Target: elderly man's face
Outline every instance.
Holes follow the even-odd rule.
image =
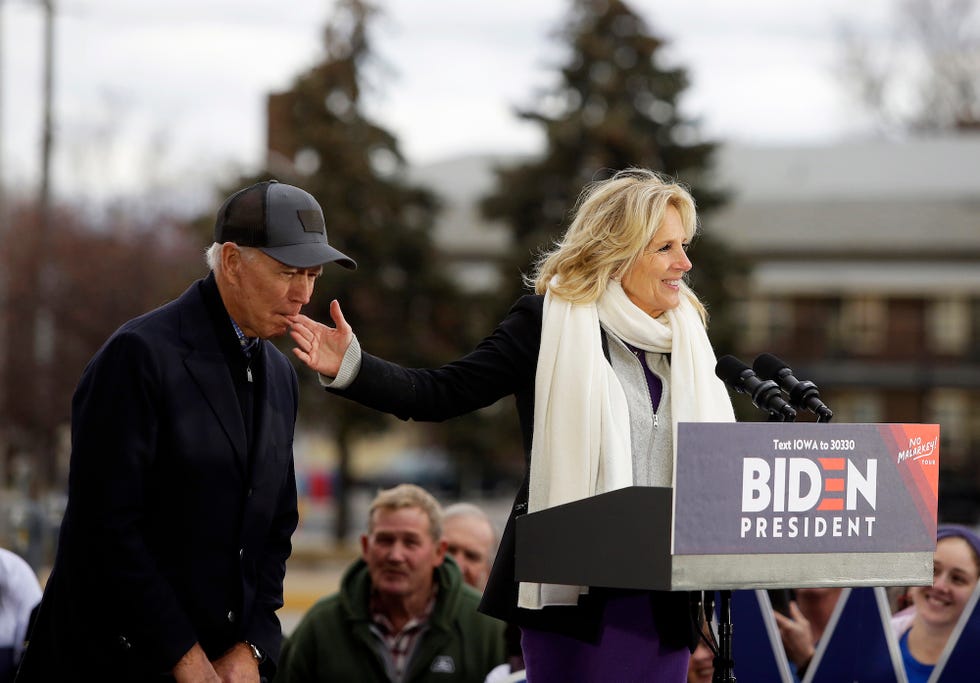
[[[407,507],[388,510],[381,508],[374,511],[372,530],[361,538],[363,558],[367,564],[373,588],[387,598],[419,599],[427,596],[432,588],[434,569],[442,564],[445,554],[445,543],[432,538],[428,516],[419,508]]]
[[[491,556],[494,540],[494,531],[486,521],[475,516],[459,515],[443,519],[443,538],[447,544],[447,550],[461,569],[465,582],[481,591],[485,589],[491,566]]]
[[[225,303],[231,316],[248,337],[270,338],[282,335],[289,329],[289,318],[299,313],[302,306],[308,303],[311,297],[316,279],[322,272],[322,265],[311,268],[298,268],[286,265],[256,249],[227,256],[224,267],[229,268],[233,286]],[[234,249],[234,245],[227,245]]]

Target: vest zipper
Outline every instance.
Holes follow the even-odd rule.
[[[643,375],[644,384],[646,383],[645,352],[644,350],[640,349],[635,350],[629,349],[640,364]],[[659,421],[657,408],[653,404],[649,389],[644,393],[646,393],[653,417],[653,425],[654,429],[659,429]],[[655,375],[662,385],[663,381],[658,374],[651,369],[651,373]]]

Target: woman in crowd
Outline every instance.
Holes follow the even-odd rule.
[[[687,679],[687,683],[712,683],[714,676],[714,653],[706,640],[708,632],[707,624],[702,624],[702,630],[705,634],[705,638],[701,639],[692,653],[690,658]]]
[[[980,537],[969,529],[956,525],[940,525],[937,534],[937,545],[934,557],[934,578],[932,586],[913,587],[908,590],[912,606],[893,616],[892,625],[898,637],[903,661],[909,683],[925,683],[929,678],[964,610],[980,578]]]
[[[467,356],[436,369],[407,369],[362,352],[336,301],[331,304],[334,329],[298,315],[292,329],[296,355],[321,375],[320,381],[331,391],[406,420],[443,420],[487,406],[508,395],[515,395],[529,466],[507,524],[480,610],[521,626],[523,651],[529,681],[649,681],[684,683],[697,636],[684,593],[602,589],[516,582],[514,574],[514,517],[630,485],[671,486],[677,422],[734,420],[727,389],[714,375],[715,357],[705,330],[706,311],[684,280],[692,265],[686,253],[697,226],[694,201],[684,186],[650,171],[630,169],[589,185],[580,198],[571,224],[559,243],[539,260],[531,280],[537,295],[521,297],[498,327]]]

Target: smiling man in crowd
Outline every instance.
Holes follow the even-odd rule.
[[[482,683],[488,672],[504,660],[503,623],[476,612],[480,594],[464,583],[458,566],[446,556],[446,543],[441,536],[442,511],[434,497],[416,485],[403,484],[379,493],[370,507],[367,533],[361,537],[362,556],[344,574],[339,592],[320,600],[303,618],[285,645],[276,683],[318,683],[324,681],[419,683],[430,681]]]

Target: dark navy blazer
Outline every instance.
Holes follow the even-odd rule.
[[[263,673],[273,672],[282,634],[275,612],[282,604],[283,579],[297,512],[292,446],[298,399],[295,369],[271,343],[263,341],[251,363],[254,384],[244,378],[246,363],[212,276],[197,282],[173,302],[126,323],[112,335],[87,366],[74,395],[68,501],[56,557],[18,680],[150,680],[169,669],[198,641],[213,660],[239,641],[249,640],[270,656]],[[251,412],[238,397],[254,395]],[[255,415],[248,430],[245,415]]]

